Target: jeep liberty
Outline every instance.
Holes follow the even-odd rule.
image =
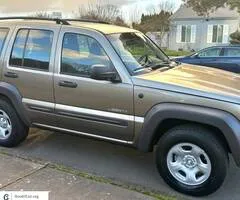
[[[142,33],[133,29],[111,25],[102,22],[82,20],[44,19],[17,17],[13,18],[0,18],[0,145],[6,147],[15,147],[27,138],[29,127],[35,127],[65,132],[123,144],[133,147],[143,152],[154,152],[156,156],[156,166],[161,176],[173,189],[189,195],[198,196],[207,195],[214,192],[223,184],[228,168],[228,158],[231,153],[235,162],[240,168],[240,75],[215,69],[171,62],[159,47]]]

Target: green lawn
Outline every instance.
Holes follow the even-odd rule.
[[[192,52],[186,51],[180,51],[170,50],[166,49],[168,50],[162,50],[169,56],[175,56],[173,57],[178,56],[184,56],[192,54]]]

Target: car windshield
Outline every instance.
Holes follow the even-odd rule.
[[[161,66],[167,66],[169,63],[169,59],[154,43],[143,34],[141,33],[136,33],[132,32],[134,33],[122,33],[106,35],[119,55],[126,66],[131,75],[135,75],[137,73],[142,72],[146,72],[155,68],[157,68]]]

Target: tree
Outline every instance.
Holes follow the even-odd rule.
[[[155,13],[144,15],[146,14],[142,14],[140,23],[137,23],[135,22],[132,24],[133,28],[145,33],[150,32],[156,32],[156,37],[157,35],[160,44],[160,46],[165,35],[170,29],[170,17],[172,16],[172,12],[174,7],[173,5],[168,3],[169,2],[164,2],[166,3],[161,3],[159,6],[159,10],[161,11],[154,11]]]
[[[33,17],[44,18],[51,18],[51,14],[50,16],[47,12],[38,12],[32,15]]]
[[[155,8],[151,9],[153,12],[146,15],[147,14],[142,14],[140,22],[141,23],[133,22],[133,25],[132,23],[133,28],[137,29],[145,33],[148,32],[168,32],[170,27],[170,18],[172,14],[174,9],[174,5],[171,3],[167,2],[163,2],[161,3],[160,3],[158,8]]]
[[[116,25],[120,26],[129,27],[126,23],[122,18],[118,16],[115,20],[114,23]]]
[[[169,31],[170,23],[170,16],[173,14],[165,11],[161,11],[161,12],[157,14],[153,14],[147,15],[142,14],[141,21],[138,25],[138,23],[133,23],[133,27],[145,33],[148,32],[165,32]]]
[[[237,31],[231,34],[230,37],[231,38],[230,43],[233,44],[240,44],[240,32],[238,29]]]
[[[100,0],[89,3],[87,6],[84,6],[80,7],[78,13],[76,17],[80,19],[89,19],[103,21],[109,22],[113,24],[124,26],[128,26],[127,25],[124,21],[121,15],[120,9],[116,6],[111,4],[109,4],[101,0]]]
[[[128,13],[130,22],[132,23],[136,23],[140,22],[141,11],[140,10],[138,6],[137,5],[131,10],[132,11]]]
[[[199,16],[203,16],[207,17],[213,12],[217,9],[221,7],[229,6],[232,10],[233,9],[237,8],[239,13],[240,13],[240,1],[238,0],[183,0],[187,6],[192,8]]]

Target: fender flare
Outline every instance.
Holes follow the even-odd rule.
[[[238,166],[240,166],[240,122],[237,118],[230,114],[226,112],[219,110],[210,108],[191,105],[184,104],[166,103],[162,103],[164,104],[159,104],[153,107],[147,114],[144,122],[143,127],[136,141],[137,148],[141,151],[148,152],[152,150],[152,144],[158,125],[162,122],[167,119],[172,119],[187,120],[193,122],[212,126],[218,128],[223,134],[229,146],[235,161]]]
[[[16,111],[18,115],[25,125],[29,127],[32,124],[27,116],[26,111],[22,102],[22,97],[20,93],[16,87],[8,83],[4,82],[0,82],[0,96],[6,97],[11,103]]]

